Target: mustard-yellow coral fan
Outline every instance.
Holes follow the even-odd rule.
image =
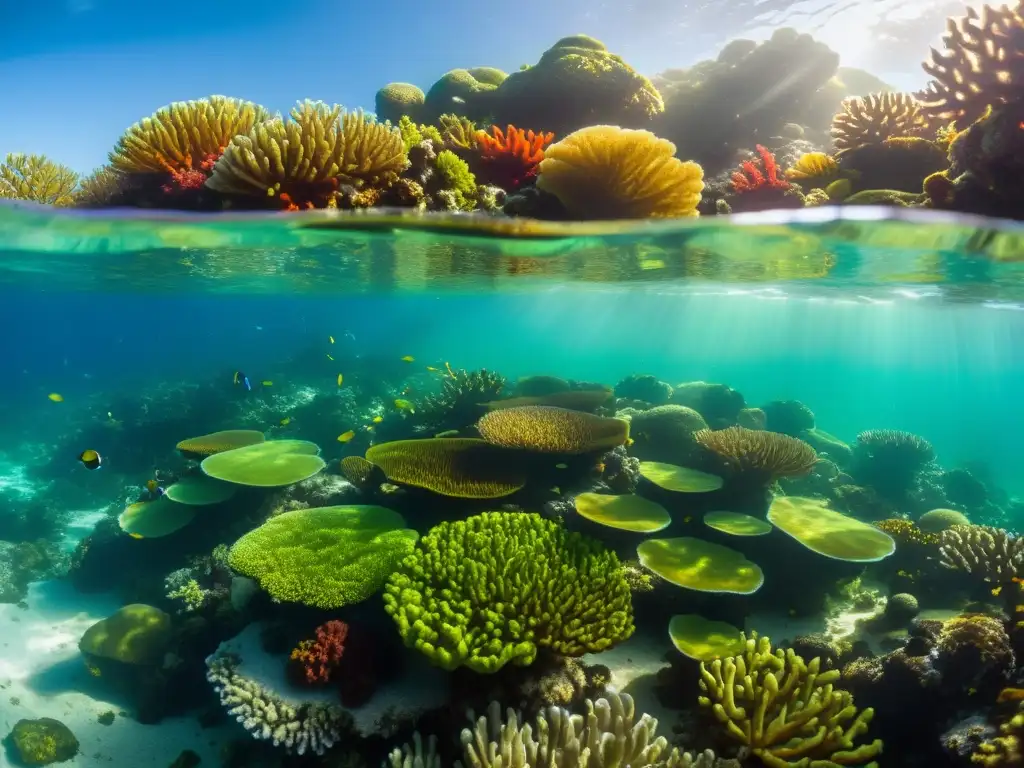
[[[151,116],[140,121],[126,131],[110,154],[110,164],[116,170],[129,173],[148,172],[179,172],[187,170],[199,170],[202,163],[218,157],[236,134],[246,133],[258,122],[268,119],[270,115],[266,109],[253,103],[219,95],[215,95],[208,98],[184,102],[175,102],[160,109]]]
[[[30,201],[48,205],[63,206],[70,205],[73,201],[73,193],[78,182],[78,174],[66,166],[60,165],[41,155],[27,155],[19,153],[8,154],[0,166],[0,198]]]
[[[370,119],[360,111],[345,114],[340,106],[330,106],[322,102],[304,101],[292,109],[288,120],[278,117],[256,125],[246,134],[235,136],[216,165],[207,185],[218,192],[243,196],[277,198],[288,207],[324,207],[332,203],[334,194],[341,184],[383,186],[391,183],[408,164],[401,132],[389,124]]]
[[[615,219],[696,216],[703,188],[703,171],[700,165],[675,158],[675,145],[647,131],[627,129],[599,124],[577,130],[547,148],[539,167],[538,188],[556,196],[572,216],[582,219]]]
[[[918,103],[911,94],[886,92],[848,99],[842,103],[842,110],[834,116],[831,129],[834,145],[837,150],[849,149],[868,144],[879,144],[890,138],[912,136],[919,132],[923,126]]]
[[[823,188],[839,178],[840,171],[838,163],[834,158],[823,152],[809,152],[800,156],[791,168],[786,170],[785,175],[788,180],[799,184],[807,188]]]

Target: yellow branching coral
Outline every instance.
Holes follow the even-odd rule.
[[[971,757],[971,762],[977,764],[994,768],[998,766],[1016,766],[1024,764],[1024,708],[1020,708],[1010,719],[999,726],[1000,735],[981,743]]]
[[[911,94],[887,92],[846,99],[842,105],[842,111],[834,116],[831,129],[834,146],[837,150],[850,149],[867,144],[878,144],[890,138],[911,136],[920,131],[922,124],[918,103]]]
[[[821,672],[818,657],[807,663],[791,649],[772,651],[769,639],[755,634],[745,639],[745,650],[738,655],[701,664],[701,706],[711,708],[729,737],[745,746],[769,768],[806,768],[811,765],[826,768],[845,765],[877,767],[871,760],[881,754],[883,744],[880,740],[856,746],[854,742],[867,731],[874,714],[870,708],[858,712],[850,693],[832,688],[841,675],[838,670]]]
[[[216,191],[243,196],[277,198],[289,208],[327,207],[332,204],[336,192],[341,184],[383,186],[395,180],[408,164],[401,132],[389,124],[371,120],[360,111],[344,114],[340,106],[330,106],[322,102],[305,101],[292,108],[289,121],[279,117],[255,125],[247,134],[235,136],[214,168],[207,185]]]
[[[474,122],[466,118],[451,114],[442,114],[438,120],[442,140],[446,146],[466,150],[475,150],[477,146],[477,128]]]
[[[675,158],[675,145],[647,131],[625,129],[614,126],[598,125],[577,130],[547,148],[539,167],[538,188],[556,196],[572,216],[582,219],[616,219],[696,216],[703,188],[703,171],[700,165]]]
[[[101,207],[110,205],[121,192],[126,179],[123,173],[108,166],[102,166],[80,180],[78,186],[73,195],[73,204],[77,207]]]
[[[808,474],[817,462],[817,454],[811,446],[800,439],[778,433],[735,426],[720,430],[701,430],[693,434],[694,441],[719,456],[738,472],[761,477],[768,483],[781,477],[798,476]]]
[[[110,163],[114,169],[127,173],[150,172],[159,173],[199,170],[202,164],[218,157],[236,135],[246,133],[257,123],[271,117],[266,109],[253,103],[229,97],[215,95],[208,98],[184,102],[174,102],[137,123],[126,131],[110,154]]]
[[[788,180],[795,182],[806,188],[824,188],[839,178],[840,171],[838,163],[834,158],[823,152],[808,152],[799,157],[793,166],[786,170],[785,174]]]
[[[48,205],[65,206],[72,204],[74,191],[78,182],[78,174],[66,166],[60,165],[41,155],[27,155],[19,153],[7,154],[0,168],[0,198],[30,201]]]
[[[578,411],[548,406],[522,406],[491,411],[479,420],[477,427],[484,440],[496,446],[531,450],[540,452],[574,454],[610,449],[626,443],[629,435],[629,423],[623,419],[607,418]]]
[[[944,51],[931,50],[931,59],[923,64],[924,71],[932,77],[925,91],[918,95],[922,110],[930,119],[944,124],[953,121],[958,129],[964,129],[981,117],[987,108],[1017,99],[1024,84],[1024,14],[1021,7],[994,7],[985,5],[980,13],[969,7],[964,17],[948,19],[946,33],[943,37]]]

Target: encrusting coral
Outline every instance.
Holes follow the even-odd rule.
[[[745,746],[769,768],[804,768],[808,766],[865,765],[882,752],[881,740],[859,745],[854,744],[867,731],[874,713],[870,708],[858,711],[850,694],[832,687],[840,678],[839,670],[821,671],[818,657],[807,663],[791,649],[773,651],[769,639],[752,635],[745,639],[746,647],[742,654],[701,664],[701,706],[710,708],[730,738]]]
[[[1024,540],[1010,534],[1004,530],[987,526],[955,525],[941,532],[939,548],[941,564],[947,568],[964,571],[980,579],[997,583],[1007,583],[1021,575],[1024,564]]]
[[[279,117],[255,124],[248,132],[235,135],[214,167],[207,185],[217,192],[257,200],[270,200],[291,209],[328,207],[337,203],[336,195],[342,184],[380,188],[392,183],[409,164],[401,132],[389,124],[376,122],[360,112],[344,112],[340,106],[306,100],[292,109],[289,121]]]
[[[647,131],[625,129],[614,126],[598,125],[577,130],[548,147],[539,166],[538,188],[555,195],[572,216],[589,219],[615,219],[696,216],[703,186],[703,170],[695,163],[682,161],[675,157],[675,145]]]
[[[968,7],[964,16],[947,20],[947,33],[943,36],[943,52],[932,49],[930,59],[922,67],[932,78],[925,90],[917,95],[923,111],[937,126],[952,123],[961,131],[980,118],[988,107],[1000,105],[1019,99],[1024,80],[1024,16],[1019,2],[1015,7],[983,5],[980,13],[974,8]]]
[[[542,646],[569,657],[604,650],[628,638],[633,632],[631,593],[617,557],[596,541],[564,529],[559,524],[532,513],[485,512],[462,521],[444,522],[429,531],[386,583],[384,607],[393,618],[406,645],[422,651],[435,665],[451,670],[463,665],[479,673],[492,673],[509,663],[523,666],[531,664]]]
[[[41,155],[27,155],[19,153],[11,153],[6,156],[0,166],[0,199],[9,199],[29,201],[47,205],[62,206],[72,205],[75,201],[75,192],[79,178],[77,173],[65,166],[56,163]]]
[[[884,92],[845,100],[842,105],[842,111],[833,118],[831,133],[836,150],[850,149],[866,144],[876,144],[890,138],[916,135],[922,128],[918,104],[912,95],[904,93]]]
[[[239,659],[229,654],[218,653],[207,658],[207,679],[218,694],[222,705],[255,739],[269,741],[275,746],[282,746],[287,752],[302,755],[308,753],[320,755],[333,746],[350,727],[351,718],[340,706],[321,703],[291,704],[256,681],[238,672]]]

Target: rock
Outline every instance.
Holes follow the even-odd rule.
[[[78,753],[79,743],[68,727],[58,720],[47,718],[33,720],[19,720],[5,741],[13,753],[24,766],[43,766],[70,760]]]

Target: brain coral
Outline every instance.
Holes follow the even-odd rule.
[[[538,188],[556,196],[571,215],[581,219],[615,219],[696,216],[703,188],[703,170],[695,163],[682,161],[675,157],[675,145],[645,130],[631,130],[608,125],[596,125],[577,130],[547,148],[539,167]]]
[[[524,449],[548,453],[576,454],[613,448],[627,442],[629,435],[629,423],[624,420],[602,417],[577,411],[549,406],[523,406],[492,411],[479,420],[477,427],[482,437],[491,444],[503,447]]]
[[[462,665],[481,673],[492,673],[508,663],[524,666],[533,662],[540,646],[571,657],[601,651],[628,638],[634,632],[630,590],[617,557],[599,543],[534,514],[487,512],[462,521],[441,523],[426,534],[389,580],[384,593],[385,609],[394,619],[407,646],[417,648],[439,666],[450,671]]]
[[[387,120],[397,124],[403,116],[408,116],[413,122],[419,122],[425,99],[425,94],[419,87],[408,83],[395,82],[389,84],[378,90],[375,96],[375,113],[380,120]]]
[[[628,127],[641,127],[649,124],[652,118],[664,111],[664,104],[657,90],[648,79],[631,68],[621,57],[609,52],[603,43],[585,35],[562,38],[544,54],[536,65],[510,75],[494,90],[478,100],[489,109],[494,123],[527,126],[537,130],[551,131],[559,135],[601,122]]]
[[[232,569],[256,580],[276,601],[295,602],[322,609],[336,608],[364,600],[377,592],[401,559],[410,552],[419,534],[405,527],[405,519],[389,509],[373,506],[336,506],[297,510],[279,514],[240,538],[230,549],[228,561]]]

